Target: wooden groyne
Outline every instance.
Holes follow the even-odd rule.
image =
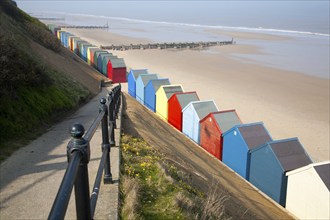
[[[66,18],[62,18],[48,17],[34,17],[40,20],[53,21],[64,21],[65,19]]]
[[[83,29],[107,29],[109,28],[108,23],[107,25],[97,26],[93,25],[91,26],[87,26],[71,25],[60,25],[57,27],[62,28],[68,28]]]
[[[225,41],[205,42],[196,42],[176,43],[158,43],[140,44],[120,45],[101,46],[100,45],[101,49],[112,50],[122,50],[120,51],[127,50],[131,50],[138,49],[142,50],[149,49],[196,49],[200,48],[201,49],[213,46],[220,46],[234,44],[233,38],[231,41]]]

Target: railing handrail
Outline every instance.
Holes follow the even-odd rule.
[[[64,219],[72,191],[73,185],[75,189],[76,211],[77,219],[93,219],[95,211],[103,170],[104,170],[104,176],[103,180],[105,184],[112,183],[112,177],[110,163],[110,147],[115,145],[114,136],[114,129],[116,124],[116,120],[120,105],[121,84],[113,88],[109,93],[107,106],[107,99],[101,98],[100,102],[99,113],[86,133],[84,128],[81,124],[77,124],[73,125],[70,131],[72,138],[67,146],[68,165],[52,207],[48,219]],[[90,142],[95,133],[96,130],[100,123],[102,124],[102,155],[96,177],[92,194],[89,193],[88,165],[90,158]]]

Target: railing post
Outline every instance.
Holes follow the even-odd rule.
[[[115,106],[116,119],[118,119],[119,108],[121,103],[120,102],[121,86],[121,84],[119,84],[116,88],[116,95],[115,93],[116,97],[116,108]]]
[[[109,91],[109,97],[108,95],[109,105],[109,110],[108,112],[109,116],[110,132],[110,142],[111,146],[115,146],[115,142],[114,131],[115,126],[114,121],[115,121],[114,116],[113,105],[114,101],[113,96],[113,91]]]
[[[109,140],[108,119],[108,108],[106,105],[106,100],[105,98],[101,98],[100,102],[101,104],[99,111],[104,111],[105,113],[102,119],[102,153],[103,151],[107,151],[106,154],[106,160],[104,166],[104,179],[103,179],[105,184],[110,183],[112,183],[112,177],[110,161],[110,150],[111,152]]]
[[[111,102],[112,106],[112,111],[109,113],[112,114],[114,129],[118,128],[117,127],[116,122],[116,86],[113,90],[112,95],[112,104]]]
[[[79,152],[82,156],[82,157],[74,185],[75,191],[75,195],[76,211],[77,219],[84,219],[91,220],[90,199],[89,183],[88,174],[88,165],[90,158],[90,149],[89,144],[83,137],[85,131],[84,127],[80,124],[74,124],[71,129],[70,132],[73,139],[71,139],[67,147],[67,153],[69,162],[71,159],[71,154],[76,151],[80,151]]]

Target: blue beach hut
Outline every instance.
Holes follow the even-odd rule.
[[[156,93],[159,88],[163,85],[170,85],[170,83],[169,79],[153,79],[149,81],[145,88],[145,92],[144,101],[145,106],[154,112],[156,112]]]
[[[102,73],[103,65],[103,59],[105,56],[112,55],[108,52],[104,53],[100,53],[98,56],[97,61],[97,70]]]
[[[188,137],[194,141],[199,144],[200,142],[200,121],[210,113],[219,111],[219,110],[214,101],[210,100],[206,101],[200,101],[190,102],[182,111],[182,132]]]
[[[250,157],[250,151],[257,147],[261,146],[267,142],[272,141],[272,138],[262,122],[257,122],[259,123],[243,124],[237,125],[227,131],[223,135],[223,142],[222,161],[241,176],[249,181],[249,177]]]
[[[85,43],[87,44],[83,44],[82,46],[82,50],[81,54],[82,52],[82,58],[85,59],[83,60],[87,62],[87,52],[89,47],[94,47],[96,46],[89,43]]]
[[[275,201],[284,207],[286,202],[287,184],[287,179],[286,172],[308,165],[313,162],[297,138],[292,138],[283,140],[271,141],[251,151],[250,171],[249,178],[251,183],[270,197]]]
[[[140,74],[137,79],[136,82],[136,100],[140,102],[140,103],[144,105],[144,95],[145,87],[148,83],[150,80],[154,79],[158,79],[158,75],[156,74]]]
[[[131,96],[135,98],[136,98],[136,81],[139,75],[142,74],[148,74],[148,70],[146,69],[131,69],[129,73],[128,74],[127,78],[128,86],[128,91]]]

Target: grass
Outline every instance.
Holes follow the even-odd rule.
[[[45,131],[49,126],[68,113],[75,109],[91,97],[91,94],[89,90],[64,74],[42,63],[40,58],[33,53],[30,46],[32,40],[43,46],[55,52],[59,52],[61,47],[58,39],[38,20],[29,16],[18,8],[9,0],[2,0],[0,4],[0,71],[0,162],[1,162],[19,148],[27,144],[30,140],[35,138]]]
[[[205,194],[192,186],[187,179],[187,175],[184,171],[180,170],[173,164],[165,160],[163,155],[151,147],[141,139],[132,137],[127,135],[122,135],[122,148],[121,177],[120,189],[121,193],[121,208],[120,215],[121,219],[228,219],[224,211],[224,204],[229,196],[217,192],[215,187],[210,187],[211,191]]]

